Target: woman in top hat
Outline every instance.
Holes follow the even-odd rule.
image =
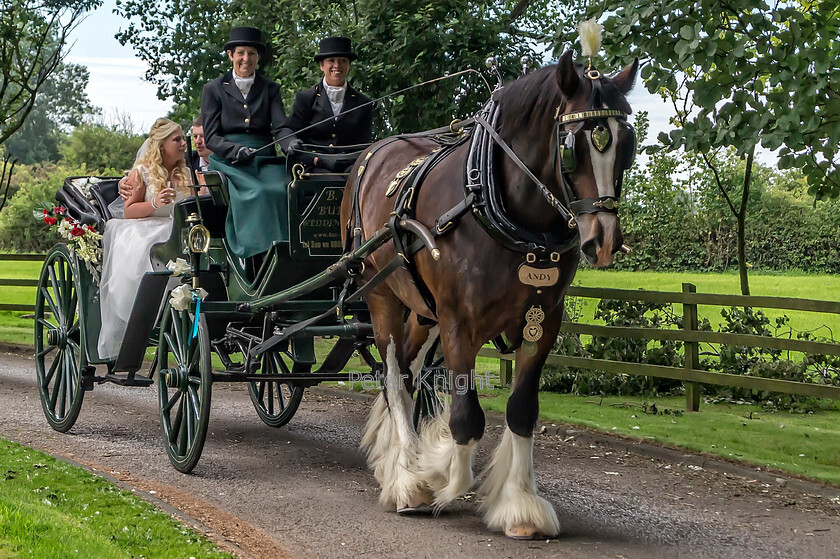
[[[342,37],[331,37],[320,40],[319,51],[313,58],[319,65],[324,77],[315,87],[297,93],[288,125],[296,132],[297,141],[293,141],[289,147],[299,149],[301,143],[323,146],[345,146],[371,143],[372,133],[372,108],[368,97],[354,89],[347,81],[351,62],[358,57],[352,52],[350,39]],[[304,164],[333,171],[343,171],[354,162],[335,158],[323,158],[319,160],[318,156],[308,152],[298,152],[297,156]]]
[[[291,133],[283,106],[279,85],[257,72],[258,63],[266,51],[261,32],[254,27],[233,27],[224,49],[232,64],[232,69],[203,87],[201,109],[206,146],[211,151],[209,169],[222,171],[229,179],[230,203],[226,224],[226,234],[231,252],[242,258],[249,258],[266,252],[274,241],[288,241],[285,169],[283,165],[261,163],[262,156],[276,156],[275,148],[258,149]]]

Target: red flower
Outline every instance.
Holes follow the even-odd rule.
[[[71,230],[71,234],[74,236],[82,236],[85,234],[85,230],[81,227],[77,226],[74,226]]]
[[[45,216],[49,215],[49,211],[47,209],[43,209],[43,215]]]
[[[54,211],[59,214],[63,214],[66,212],[66,208],[65,208],[61,206],[56,206],[55,208],[54,206]]]
[[[45,216],[44,218],[44,222],[48,225],[52,225],[56,224],[57,220],[55,217]]]
[[[96,230],[95,226],[91,225],[88,225],[87,228],[88,231],[92,232],[96,232]]]

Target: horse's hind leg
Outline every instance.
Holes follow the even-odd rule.
[[[551,504],[538,495],[533,464],[533,433],[538,417],[538,390],[541,370],[559,328],[559,312],[554,328],[546,326],[544,335],[537,343],[537,352],[529,357],[521,347],[516,353],[516,367],[514,388],[508,401],[506,414],[507,424],[503,436],[486,470],[486,476],[479,491],[480,509],[488,528],[505,531],[506,536],[517,539],[527,539],[556,536],[560,530],[559,520]]]
[[[475,357],[481,344],[469,339],[456,327],[448,327],[446,321],[441,316],[441,339],[447,368],[450,373],[452,399],[450,409],[421,427],[418,460],[420,476],[434,491],[434,504],[437,510],[450,503],[468,490],[473,484],[472,461],[472,450],[484,433],[484,415],[479,403],[474,380]]]
[[[367,297],[368,307],[374,320],[374,337],[384,365],[383,390],[375,401],[370,413],[362,436],[361,447],[367,454],[368,463],[381,487],[380,502],[397,510],[410,509],[424,500],[424,485],[416,473],[417,436],[412,423],[412,399],[406,383],[408,376],[403,347],[404,307],[392,293],[382,290]]]

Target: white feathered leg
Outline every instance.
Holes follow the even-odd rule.
[[[378,396],[370,412],[361,441],[361,448],[367,452],[368,463],[381,487],[380,503],[399,509],[407,506],[416,499],[415,495],[421,491],[422,483],[417,475],[415,462],[417,447],[417,437],[411,421],[411,397],[405,388],[396,357],[395,344],[392,337],[387,349],[385,362],[386,370],[385,391],[387,391],[387,402],[384,393]]]
[[[536,537],[554,537],[560,532],[560,522],[551,504],[537,494],[533,465],[533,437],[519,437],[506,427],[502,440],[495,451],[487,470],[487,475],[479,491],[479,508],[488,527],[495,530],[503,530],[508,537],[520,539],[530,539]]]
[[[473,475],[472,471],[473,459],[472,451],[477,441],[471,441],[466,445],[457,445],[452,436],[448,422],[450,410],[446,409],[442,414],[424,423],[421,428],[417,467],[419,476],[434,492],[434,507],[438,511],[469,490],[473,483]]]

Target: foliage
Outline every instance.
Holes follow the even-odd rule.
[[[710,347],[704,352],[701,367],[708,370],[764,378],[770,378],[798,382],[810,382],[840,386],[840,357],[806,354],[802,360],[793,360],[781,350],[755,347],[721,344],[718,349]],[[718,331],[722,332],[769,337],[791,337],[793,333],[787,316],[778,317],[772,322],[762,311],[749,308],[733,307],[720,311],[724,321]],[[754,402],[785,409],[810,410],[819,407],[819,401],[811,397],[754,390],[745,388],[703,385],[704,393],[719,399]],[[797,338],[835,343],[833,339],[814,337],[810,332],[797,333]],[[700,329],[712,330],[706,320]]]
[[[98,109],[92,106],[85,91],[89,78],[89,73],[86,67],[78,65],[62,63],[46,81],[22,127],[5,144],[6,152],[17,157],[22,164],[57,162],[59,158],[59,144],[64,136],[70,129],[81,125],[84,117],[98,113]]]
[[[373,99],[432,78],[470,68],[483,69],[485,57],[495,55],[508,78],[518,73],[520,56],[527,53],[541,60],[559,21],[570,30],[579,19],[580,2],[563,5],[545,0],[522,0],[518,2],[450,0],[420,3],[406,0],[359,0],[347,3],[306,0],[302,2],[245,0],[233,3],[216,0],[199,0],[183,11],[179,4],[158,0],[120,0],[116,12],[132,22],[116,36],[124,44],[130,44],[149,67],[146,78],[157,85],[159,98],[175,97],[177,120],[189,119],[198,112],[201,87],[231,66],[222,49],[231,26],[246,24],[261,28],[274,54],[271,66],[261,62],[266,75],[280,83],[288,109],[296,92],[312,86],[321,75],[312,57],[317,51],[318,40],[331,35],[349,36],[359,57],[351,69],[351,83]],[[454,80],[447,80],[385,101],[375,109],[377,134],[382,135],[397,131],[415,131],[440,126],[474,111],[490,94],[479,77],[470,74]]]
[[[593,4],[589,11],[610,14],[604,22],[607,60],[616,63],[638,54],[643,60],[642,76],[649,91],[672,98],[683,119],[679,128],[659,137],[665,146],[705,153],[720,147],[734,147],[739,157],[746,157],[759,144],[770,150],[780,149],[781,167],[802,169],[813,195],[837,197],[840,193],[840,162],[837,151],[840,140],[840,98],[837,87],[840,80],[840,67],[835,63],[840,55],[840,14],[836,0],[807,0],[769,4],[761,0],[736,0],[726,3],[673,0],[640,8],[638,3],[627,0],[613,0],[604,4]]]
[[[840,50],[840,14],[835,0],[822,0],[776,3],[772,7],[762,0],[736,0],[726,3],[677,0],[642,7],[628,0],[614,0],[590,6],[590,15],[609,14],[605,19],[607,64],[619,62],[634,55],[642,58],[642,76],[650,92],[657,92],[674,104],[676,129],[659,137],[661,144],[671,150],[683,148],[700,156],[717,184],[720,196],[737,222],[736,248],[743,295],[749,294],[745,246],[747,209],[756,146],[780,151],[780,167],[801,169],[808,181],[810,192],[818,197],[840,196],[840,160],[836,154],[840,137],[840,97],[837,90],[840,73],[836,63]],[[747,163],[740,189],[731,189],[735,183],[713,159],[729,147]]]
[[[56,238],[41,224],[32,219],[32,210],[45,201],[54,200],[56,191],[60,188],[66,178],[72,176],[87,176],[92,174],[84,164],[76,167],[63,164],[57,165],[49,164],[43,166],[21,167],[19,187],[7,206],[0,214],[0,250],[22,252],[44,252],[56,242]],[[105,169],[103,175],[115,175],[114,169]]]
[[[4,0],[0,13],[0,100],[0,145],[19,129],[32,110],[41,91],[52,74],[60,68],[68,35],[86,11],[101,6],[101,0],[59,0],[44,2],[40,0]]]
[[[85,164],[91,175],[112,175],[114,172],[106,173],[106,169],[117,169],[117,175],[132,168],[137,152],[146,137],[135,133],[130,122],[124,121],[110,124],[96,123],[85,123],[74,129],[61,145],[59,150],[68,166],[79,167]]]
[[[670,393],[681,385],[679,381],[645,376],[608,374],[602,371],[592,371],[569,367],[559,367],[552,365],[545,365],[542,376],[542,389],[575,394],[622,395],[640,395],[651,396]],[[682,342],[672,341],[650,341],[643,339],[592,336],[588,343],[582,344],[576,335],[561,333],[551,353],[637,363],[645,363],[677,367],[682,366],[683,359],[680,353]],[[595,313],[594,320],[603,320],[606,326],[644,328],[680,328],[683,321],[672,312],[671,305],[645,302],[632,302],[604,299],[599,302]]]

